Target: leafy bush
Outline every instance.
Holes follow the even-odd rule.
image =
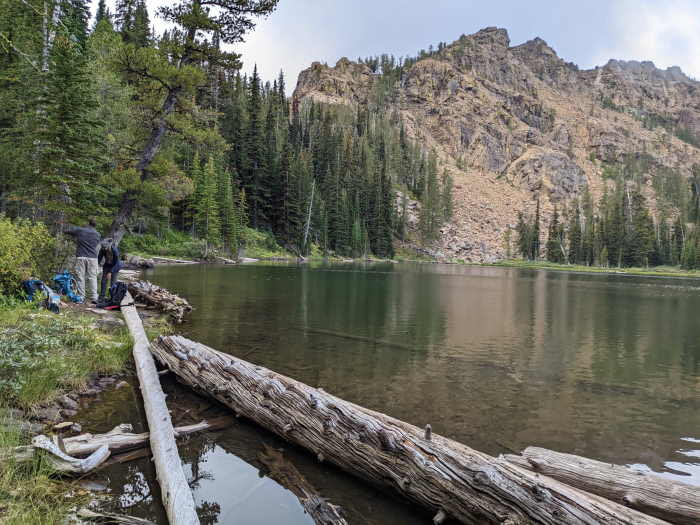
[[[120,244],[121,253],[149,255],[172,256],[186,258],[197,258],[202,257],[205,252],[205,240],[193,239],[190,235],[174,230],[169,229],[159,235],[151,234],[132,234],[125,237]]]
[[[255,258],[270,257],[286,257],[291,255],[281,247],[280,247],[272,233],[260,231],[250,228],[245,228],[243,235],[243,240],[245,248],[245,252],[246,256]]]
[[[51,236],[43,223],[34,223],[28,220],[12,220],[0,215],[0,295],[13,295],[20,292],[22,281],[32,277],[46,279],[50,277],[55,246],[55,239]]]

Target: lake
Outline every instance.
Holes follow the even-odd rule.
[[[700,280],[435,264],[381,263],[334,265],[261,264],[229,266],[203,265],[161,266],[147,273],[146,278],[187,298],[195,309],[179,331],[188,337],[325,390],[342,398],[421,426],[430,423],[434,431],[493,455],[534,445],[643,469],[700,486]],[[229,429],[188,439],[180,447],[204,524],[312,524],[293,494],[267,476],[258,458],[265,446],[283,449],[283,454],[322,495],[343,508],[352,524],[418,524],[430,519],[421,510],[366,485],[242,420]],[[145,459],[107,468],[102,481],[119,499],[120,511],[165,523],[151,462]],[[92,422],[91,431],[109,430],[117,419],[144,425],[139,401],[133,392],[124,389],[110,393],[81,417]],[[170,379],[164,382],[175,421],[217,413],[221,410]]]

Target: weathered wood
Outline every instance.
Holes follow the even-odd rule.
[[[59,446],[45,435],[40,435],[32,438],[32,445],[34,449],[41,449],[47,453],[46,458],[54,469],[61,474],[78,475],[85,474],[93,470],[105,462],[110,455],[110,451],[106,445],[101,446],[86,458],[82,459],[72,457],[60,449]]]
[[[280,451],[265,445],[264,450],[257,457],[267,470],[267,476],[274,480],[295,494],[305,510],[317,525],[347,525],[347,521],[342,517],[340,508],[325,500],[292,463],[286,460]]]
[[[154,525],[153,522],[146,519],[112,513],[97,512],[87,509],[81,509],[75,514],[79,519],[106,525]]]
[[[598,495],[643,512],[671,522],[685,525],[700,525],[700,489],[687,484],[636,471],[624,466],[610,464],[578,456],[536,447],[528,447],[520,455],[503,455],[506,460],[527,469],[556,479],[567,484]]]
[[[468,524],[484,523],[607,524],[656,524],[664,522],[594,495],[589,494],[461,445],[447,446],[446,439],[433,433],[430,441],[425,440],[422,431],[415,432],[410,425],[394,425],[386,418],[375,417],[371,412],[292,379],[178,336],[167,336],[152,342],[151,349],[155,356],[189,385],[212,396],[235,411],[282,437],[305,448],[342,468],[377,485],[392,488],[404,496],[434,511]]]
[[[184,299],[163,288],[146,281],[140,280],[127,282],[127,286],[130,293],[134,299],[149,306],[152,306],[165,313],[175,322],[179,323],[183,321],[185,315],[192,310],[191,305]]]
[[[122,424],[104,434],[96,434],[86,433],[63,439],[64,452],[70,456],[77,457],[83,457],[93,453],[105,445],[111,453],[119,453],[136,448],[147,446],[151,435],[147,432],[143,433],[131,433],[132,425]],[[230,416],[223,416],[193,424],[174,428],[174,434],[176,438],[207,430],[215,430],[224,428],[234,422],[234,418]],[[9,453],[0,455],[0,461],[11,457],[16,461],[28,461],[33,457],[35,448],[30,445],[10,449]]]
[[[123,300],[121,310],[134,342],[133,355],[140,386],[150,433],[149,439],[163,501],[169,521],[171,525],[200,525],[193,497],[185,476],[175,440],[175,435],[170,416],[152,355],[149,351],[149,343],[137,311],[133,304],[133,299],[128,292]]]
[[[177,259],[158,256],[152,256],[152,260],[157,263],[172,264],[197,264],[197,261]]]

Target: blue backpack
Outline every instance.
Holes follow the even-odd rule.
[[[76,283],[75,279],[70,272],[64,270],[63,272],[54,276],[53,280],[56,285],[57,289],[60,294],[65,295],[74,303],[83,303],[83,298],[76,293]]]
[[[40,280],[35,279],[31,279],[23,282],[23,286],[29,301],[34,301],[36,292],[40,292],[45,294],[44,307],[55,313],[59,313],[61,296],[54,291]]]

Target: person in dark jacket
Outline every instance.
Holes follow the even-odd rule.
[[[74,237],[76,241],[76,262],[74,268],[77,286],[77,293],[87,301],[97,302],[97,269],[98,265],[97,256],[97,252],[101,237],[96,230],[96,221],[91,218],[87,227],[68,226],[64,230],[65,233]]]
[[[98,256],[98,263],[102,268],[102,273],[100,293],[100,303],[106,299],[107,283],[109,279],[109,289],[116,283],[119,271],[122,267],[118,248],[111,238],[107,238],[102,242]]]

